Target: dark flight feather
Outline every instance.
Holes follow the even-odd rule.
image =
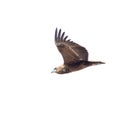
[[[61,28],[58,33],[57,29],[56,27],[55,36],[55,42],[57,47],[59,51],[62,55],[64,60],[64,63],[74,62],[76,61],[83,60],[87,61],[88,59],[88,54],[87,50],[83,47],[73,42],[74,41],[67,40],[68,36],[65,36],[64,38],[65,32],[63,32],[62,36],[61,33]]]
[[[79,70],[90,66],[100,64],[104,64],[104,62],[96,61],[88,61],[88,51],[82,46],[74,42],[69,39],[68,40],[68,36],[65,36],[65,32],[62,33],[60,28],[58,32],[57,28],[56,27],[55,34],[55,43],[59,51],[63,57],[64,61],[64,63],[61,67],[60,65],[59,67],[54,69],[56,72],[57,73],[61,74],[66,73],[67,73]]]

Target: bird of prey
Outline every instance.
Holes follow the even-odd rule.
[[[74,42],[69,39],[68,38],[67,40],[68,36],[65,36],[65,32],[61,32],[61,29],[58,30],[56,27],[55,34],[55,43],[60,53],[61,53],[64,60],[64,64],[58,67],[54,68],[54,71],[53,69],[52,73],[56,73],[60,74],[69,73],[75,71],[80,70],[82,69],[93,65],[104,64],[104,62],[98,61],[88,61],[88,51],[82,46]]]

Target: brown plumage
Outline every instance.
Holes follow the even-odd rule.
[[[60,28],[59,32],[56,27],[55,34],[55,43],[59,51],[62,55],[64,60],[64,64],[60,66],[55,68],[53,72],[60,74],[67,73],[75,71],[80,70],[89,66],[100,64],[104,64],[104,62],[94,61],[88,61],[88,53],[86,49],[87,48],[81,47],[83,46],[76,44],[78,43],[75,43],[69,39],[67,41],[68,36],[65,36],[65,32],[62,33]]]

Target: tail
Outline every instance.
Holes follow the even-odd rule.
[[[86,65],[90,66],[94,65],[105,64],[105,62],[97,61],[90,61],[86,62]]]

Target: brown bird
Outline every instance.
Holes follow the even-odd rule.
[[[65,36],[65,32],[61,33],[61,29],[58,31],[56,27],[55,34],[55,43],[59,51],[62,55],[64,60],[64,64],[58,67],[54,68],[54,70],[52,72],[60,74],[69,73],[75,71],[80,70],[82,69],[93,65],[104,64],[104,62],[96,61],[88,61],[88,53],[86,49],[87,48],[85,48],[78,44],[74,42],[69,39],[67,41],[68,36]]]

